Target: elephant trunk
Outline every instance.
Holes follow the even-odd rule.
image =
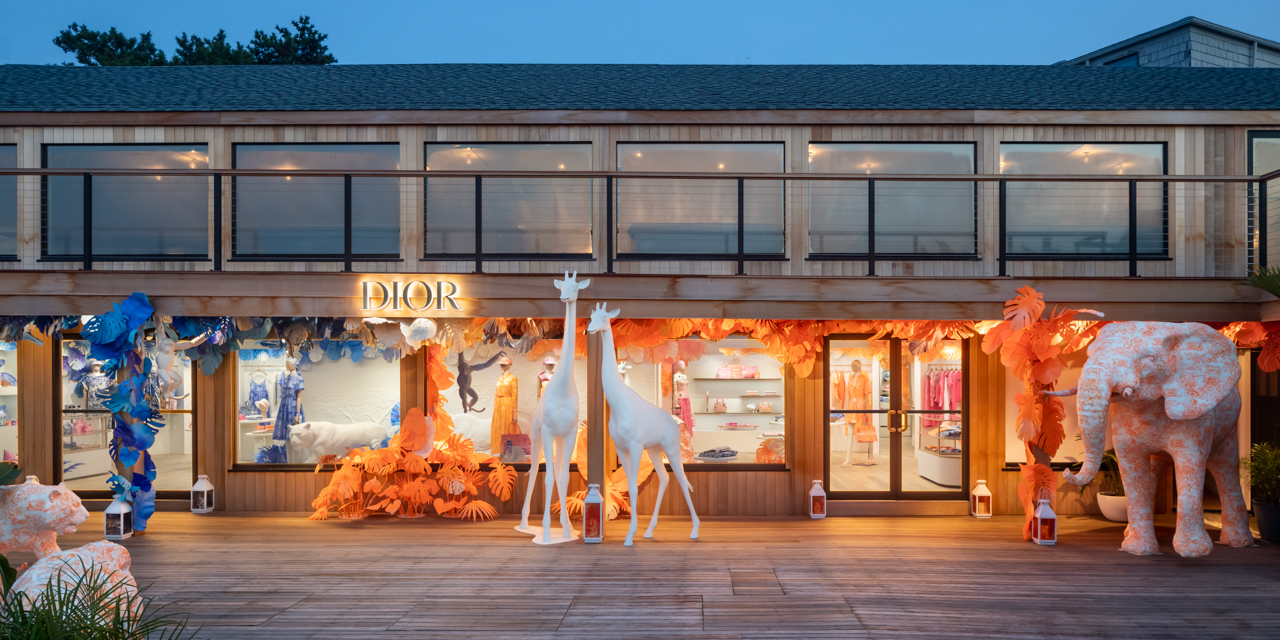
[[[1077,395],[1078,418],[1085,446],[1085,461],[1079,474],[1073,474],[1068,470],[1063,470],[1063,479],[1076,485],[1083,486],[1089,484],[1099,471],[1104,453],[1106,428],[1109,409],[1111,386],[1098,369],[1086,366]]]

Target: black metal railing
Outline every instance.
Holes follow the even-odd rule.
[[[1127,261],[1128,275],[1138,277],[1142,261],[1168,259],[1172,234],[1169,219],[1176,184],[1184,206],[1209,207],[1209,201],[1244,196],[1246,201],[1248,266],[1268,265],[1268,181],[1280,178],[1280,171],[1263,176],[1192,176],[825,174],[705,174],[598,171],[519,172],[248,170],[154,170],[0,169],[0,176],[41,177],[41,261],[80,262],[83,269],[93,269],[95,261],[211,261],[213,270],[223,270],[225,261],[338,261],[350,272],[358,261],[402,260],[401,253],[362,253],[356,234],[363,222],[354,199],[360,197],[362,179],[399,178],[395,202],[404,202],[405,180],[414,180],[424,195],[451,180],[460,187],[457,200],[431,200],[434,215],[470,218],[462,228],[475,245],[456,252],[429,252],[425,237],[422,258],[473,261],[475,273],[484,273],[485,261],[540,260],[602,260],[604,273],[615,273],[618,262],[715,260],[736,264],[736,273],[745,274],[747,262],[801,259],[865,262],[867,275],[877,275],[877,260],[981,260],[980,216],[989,214],[986,247],[994,249],[997,275],[1009,275],[1011,262],[1064,261]],[[249,213],[235,200],[237,178],[295,179],[294,190],[308,178],[342,178],[342,249],[324,253],[261,254],[238,247],[238,226]],[[95,211],[96,182],[120,177],[156,179],[200,177],[196,200],[206,196],[214,213],[211,226],[196,230],[212,241],[187,253],[110,253],[102,246],[120,246],[121,231],[104,224],[105,217],[119,213],[119,204]],[[807,183],[810,249],[802,256],[790,256],[787,247],[787,183],[801,179]],[[65,199],[51,230],[50,196],[73,181],[79,183],[81,237],[63,234],[56,248],[48,242],[60,219],[66,225]],[[602,192],[605,234],[603,246],[593,250],[591,223]],[[830,224],[842,227],[814,227],[816,193],[826,193]],[[540,225],[513,235],[511,221],[516,211],[524,211]],[[223,251],[223,224],[231,222],[231,252]],[[1206,228],[1179,229],[1181,241],[1190,241]],[[157,220],[153,243],[164,247],[163,220]],[[536,219],[547,211],[558,212],[558,222],[547,224]],[[950,217],[946,231],[934,224],[943,208]],[[815,243],[814,237],[848,234],[837,242]],[[423,236],[432,237],[438,218],[429,218]],[[222,195],[229,176],[232,198],[228,208]],[[105,228],[114,233],[102,245],[96,236]],[[1224,236],[1216,241],[1238,246],[1239,240]],[[816,251],[818,246],[856,249]],[[139,191],[149,185],[125,181]],[[1197,225],[1223,224],[1214,219]]]

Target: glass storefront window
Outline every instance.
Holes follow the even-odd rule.
[[[1006,190],[1007,209],[1006,244],[1008,253],[1020,255],[1063,255],[1068,254],[1127,255],[1129,240],[1129,186],[1126,181],[1080,183],[1008,182]],[[1161,175],[1165,173],[1163,144],[1109,143],[1005,143],[1000,144],[1000,173],[1008,175],[1056,174],[1061,175]],[[1138,254],[1163,256],[1167,254],[1165,184],[1140,181],[1137,185]]]
[[[890,438],[887,412],[890,408],[889,385],[888,340],[831,340],[828,345],[828,400],[830,480],[829,491],[887,492],[891,490]]]
[[[482,177],[482,246],[486,254],[592,254],[592,186],[590,178],[506,178]],[[427,143],[426,148],[426,167],[435,171],[591,171],[592,144],[458,143]],[[429,178],[426,185],[424,252],[427,256],[475,253],[475,204],[476,186],[474,178]]]
[[[18,176],[0,176],[0,257],[15,257],[17,252],[17,190]],[[0,168],[17,168],[17,154],[16,145],[0,145]]]
[[[976,254],[976,211],[974,183],[878,181],[875,186],[876,254]],[[809,172],[851,174],[972,174],[975,170],[975,146],[969,143],[815,143],[809,144]],[[866,254],[868,250],[868,182],[813,181],[809,183],[810,199],[810,254]]]
[[[239,415],[235,433],[237,464],[274,463],[315,463],[322,455],[344,455],[348,448],[378,446],[398,430],[400,390],[400,364],[385,361],[376,348],[368,348],[359,340],[342,341],[316,340],[312,349],[289,358],[284,344],[276,340],[245,340],[237,354],[237,403]]]
[[[18,448],[17,398],[18,382],[17,343],[0,341],[0,453],[3,457],[0,460],[11,461],[17,460]]]
[[[488,452],[509,463],[524,463],[530,461],[533,410],[547,381],[564,360],[564,355],[549,350],[531,358],[493,344],[478,344],[462,351],[445,354],[445,363],[457,381],[454,387],[444,391],[445,407],[454,421],[454,432],[471,439],[477,452]],[[578,394],[580,422],[587,419],[587,382],[589,374],[586,359],[574,358],[573,372]],[[647,377],[639,376],[633,380],[646,379],[645,385],[651,392],[655,378],[651,372]],[[575,451],[575,457],[585,461],[586,451]],[[579,344],[587,338],[579,334]]]
[[[726,180],[654,179],[619,178],[616,185],[617,211],[617,250],[619,254],[688,254],[721,255],[736,254],[738,247],[738,192],[737,175],[755,173],[780,173],[784,171],[784,144],[768,142],[752,143],[621,143],[617,143],[617,170],[630,172],[693,173],[725,173]],[[785,250],[784,213],[784,188],[781,181],[745,180],[744,185],[744,251],[749,254],[783,254]]]
[[[95,393],[114,384],[114,380],[103,374],[98,363],[89,357],[90,343],[83,340],[63,340],[61,344],[61,371],[62,405],[61,442],[63,464],[62,477],[68,487],[77,491],[108,491],[107,480],[114,473],[132,480],[131,470],[120,467],[110,456],[109,450],[115,425],[113,415],[104,408]],[[165,424],[159,431],[149,452],[156,467],[155,489],[159,491],[188,491],[192,484],[193,423],[192,414],[194,406],[191,362],[179,352],[174,366],[183,382],[160,408]]]
[[[663,403],[685,425],[692,438],[686,453],[685,464],[756,463],[785,464],[785,431],[784,380],[781,373],[782,364],[766,354],[763,344],[751,339],[731,337],[717,342],[706,341],[705,356],[690,362],[677,362],[670,370],[669,393],[664,396]]]
[[[342,256],[344,249],[344,177],[258,177],[246,176],[234,178],[233,229],[234,254],[238,256]],[[398,143],[383,144],[236,144],[235,169],[305,170],[399,170],[400,152]],[[400,180],[393,177],[353,177],[352,182],[352,252],[361,256],[398,257],[400,249]]]
[[[212,203],[210,176],[120,176],[94,175],[92,179],[92,251],[95,256],[162,257],[205,258],[209,252],[209,221]],[[208,149],[206,144],[52,145],[43,146],[45,168],[103,169],[208,169]],[[43,239],[45,257],[78,257],[83,254],[84,180],[82,176],[49,176],[44,178]]]

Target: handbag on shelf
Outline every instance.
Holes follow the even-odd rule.
[[[743,367],[739,364],[731,364],[729,366],[731,379],[739,379],[743,378]]]
[[[759,406],[759,412],[764,413],[772,413],[773,411],[772,407],[770,402],[766,401],[762,401]]]
[[[717,373],[716,377],[719,378],[727,379],[732,377],[732,373],[730,367],[726,366],[724,367],[720,367],[717,369]]]
[[[744,366],[741,370],[741,377],[746,378],[759,378],[758,368],[755,366]]]
[[[718,397],[715,401],[713,409],[713,413],[727,413],[727,405],[723,397]]]

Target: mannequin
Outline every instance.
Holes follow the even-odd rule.
[[[90,372],[84,375],[80,382],[84,393],[86,409],[104,409],[102,400],[97,396],[97,392],[105,389],[111,386],[112,382],[102,371],[102,362],[95,359],[89,360]]]
[[[547,385],[552,378],[557,362],[553,357],[548,357],[543,360],[544,370],[538,374],[537,398],[541,398]]]
[[[183,385],[182,374],[174,368],[177,360],[174,352],[194,348],[204,343],[208,336],[207,332],[191,340],[185,341],[176,341],[168,337],[164,324],[172,319],[165,317],[159,317],[160,322],[156,332],[156,347],[155,356],[156,374],[160,380],[162,395],[167,398],[172,396]]]
[[[850,413],[845,416],[845,433],[850,436],[846,452],[846,460],[840,465],[846,467],[855,464],[870,466],[875,464],[873,443],[878,440],[878,428],[873,422],[871,414],[861,413]],[[846,408],[854,411],[871,409],[870,399],[872,387],[869,377],[862,369],[862,363],[856,359],[851,363],[851,372],[845,391]],[[855,441],[859,443],[867,443],[867,454],[864,461],[856,463],[852,462],[852,452]]]
[[[511,372],[512,362],[510,358],[502,356],[498,363],[503,372],[498,379],[495,392],[494,409],[491,424],[491,453],[500,454],[501,436],[508,434],[516,434],[520,433],[516,419],[518,404],[518,382],[516,378]]]
[[[686,370],[688,365],[682,360],[676,362],[674,366],[675,371],[673,378],[675,405],[675,413],[681,428],[681,450],[683,462],[692,462],[696,453],[693,449],[692,443],[694,424],[694,417],[691,406],[691,399],[689,395],[689,380]]]
[[[464,360],[462,352],[458,352],[456,365],[457,371],[456,381],[460,398],[462,402],[463,414],[471,411],[482,412],[486,409],[477,409],[473,407],[480,397],[471,387],[471,373],[487,368],[506,355],[504,351],[500,351],[488,360],[480,364],[470,364]]]
[[[301,392],[305,388],[303,378],[296,370],[299,359],[291,357],[286,359],[285,372],[278,381],[279,387],[279,402],[273,434],[273,440],[290,440],[290,426],[305,421],[302,405]]]

